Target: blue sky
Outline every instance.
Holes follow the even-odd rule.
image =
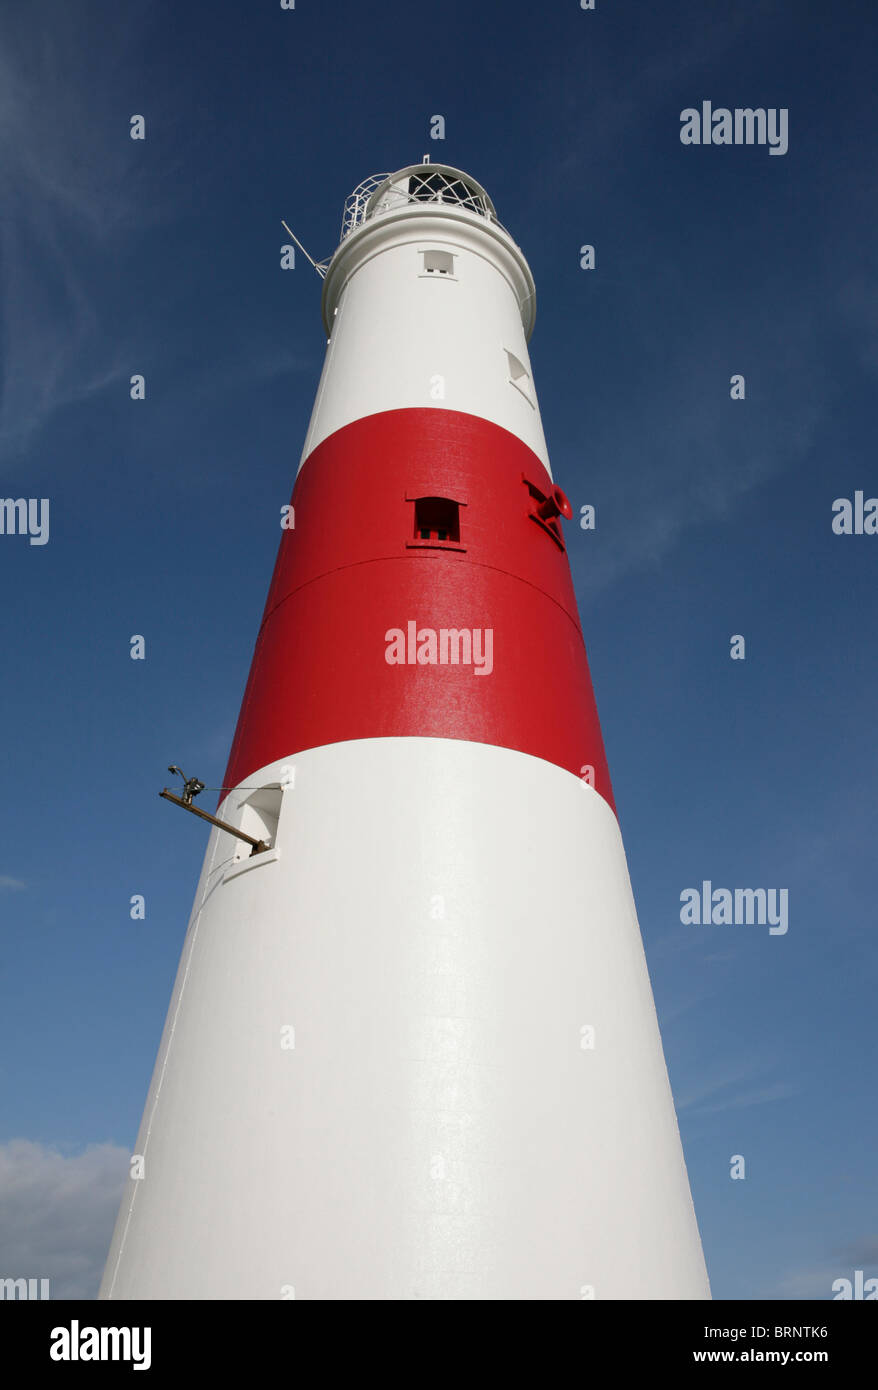
[[[876,658],[878,537],[832,534],[833,499],[878,494],[873,422],[878,356],[873,5],[867,3],[598,0],[593,13],[575,3],[355,4],[351,0],[127,6],[49,1],[0,16],[0,493],[51,500],[49,544],[0,536],[4,796],[0,800],[0,1275],[51,1275],[56,1296],[95,1293],[173,982],[207,834],[157,799],[169,761],[219,785],[323,357],[318,278],[304,265],[281,272],[282,216],[316,258],[335,249],[344,198],[363,177],[430,157],[463,168],[484,184],[532,266],[539,299],[531,356],[554,473],[575,504],[597,507],[597,530],[567,529],[571,563],[714,1297],[830,1298],[832,1279],[878,1272],[874,1155]],[[700,103],[789,109],[789,149],[682,146],[679,112]],[[681,924],[680,893],[707,878],[716,886],[789,889],[789,930]],[[147,399],[130,401],[129,376],[144,373]],[[745,374],[746,401],[730,401],[731,374]],[[746,636],[746,661],[729,660],[730,636]],[[745,1155],[747,1179],[729,1180],[731,1154]],[[129,140],[132,114],[146,116],[146,141]],[[146,637],[146,661],[129,660],[131,635]],[[597,269],[580,270],[581,244],[596,246]],[[445,142],[429,140],[431,115],[446,117]],[[128,917],[134,893],[146,896],[146,921]]]

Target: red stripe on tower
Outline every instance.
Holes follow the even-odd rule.
[[[341,428],[317,446],[301,469],[293,495],[295,527],[284,534],[267,602],[224,784],[239,786],[258,768],[306,749],[351,739],[413,736],[454,738],[495,744],[546,759],[589,781],[612,806],[612,793],[560,522],[543,503],[556,490],[540,459],[514,435],[489,421],[449,410],[405,409],[367,417]],[[394,630],[406,635],[403,664],[389,664]],[[472,652],[474,639],[480,662],[459,660]],[[442,631],[468,635],[449,639],[442,649]]]

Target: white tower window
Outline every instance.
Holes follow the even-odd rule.
[[[427,274],[438,276],[454,277],[454,254],[443,250],[423,250],[422,255],[422,274]]]
[[[505,350],[507,361],[507,376],[510,383],[518,389],[532,407],[536,408],[532,381],[526,367],[512,352]]]
[[[277,784],[259,788],[238,805],[236,813],[230,819],[241,831],[255,839],[264,841],[268,848],[262,853],[253,855],[251,846],[246,842],[235,839],[232,864],[224,877],[235,876],[238,871],[273,861],[277,858],[277,836],[283,796],[283,789]]]

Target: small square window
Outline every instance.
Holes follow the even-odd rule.
[[[454,257],[453,253],[437,250],[427,250],[422,253],[424,273],[440,275],[454,275]]]
[[[271,848],[276,848],[278,827],[282,805],[283,791],[280,786],[267,786],[260,789],[239,805],[236,821],[238,828],[254,838],[261,839]],[[234,848],[234,861],[239,862],[251,856],[252,852],[251,846],[246,841],[236,840]]]
[[[508,381],[519,390],[531,406],[535,406],[531,377],[523,363],[510,351],[506,350]]]
[[[459,504],[451,499],[435,498],[420,498],[415,501],[415,538],[424,542],[447,543],[458,544],[460,535],[459,524]]]

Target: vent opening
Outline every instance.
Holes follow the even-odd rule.
[[[422,253],[423,259],[423,273],[442,275],[454,275],[454,253],[438,250],[427,250]]]
[[[505,350],[507,361],[507,375],[509,382],[519,390],[531,406],[535,405],[532,382],[529,372],[522,362],[511,351]]]
[[[414,533],[415,539],[423,542],[448,543],[457,544],[460,538],[459,515],[459,503],[450,499],[427,497],[415,501],[415,520]]]
[[[250,836],[264,841],[269,848],[276,848],[278,828],[283,792],[279,785],[261,788],[250,796],[239,809],[237,824],[239,829]],[[250,847],[244,842],[237,840],[235,850],[235,860],[238,861],[250,856]]]

